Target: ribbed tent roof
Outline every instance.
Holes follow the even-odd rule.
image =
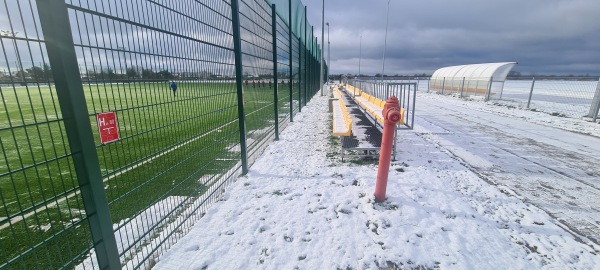
[[[491,79],[494,81],[504,81],[506,77],[510,71],[518,62],[501,62],[499,63],[488,63],[464,65],[453,66],[441,68],[435,71],[432,76],[432,79],[437,78],[468,78],[487,79]]]

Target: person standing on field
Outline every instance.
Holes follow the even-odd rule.
[[[175,95],[176,97],[177,84],[173,81],[171,81],[170,88],[172,89],[174,97]]]

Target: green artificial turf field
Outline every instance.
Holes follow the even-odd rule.
[[[177,95],[173,95],[168,82],[149,82],[84,85],[88,113],[113,224],[132,217],[158,202],[170,196],[198,197],[210,186],[210,179],[229,170],[240,161],[237,91],[233,82],[178,82]],[[56,91],[48,86],[0,87],[2,102],[0,109],[0,196],[0,238],[4,255],[0,257],[0,266],[17,257],[14,266],[30,268],[41,263],[50,268],[59,267],[71,259],[74,265],[87,255],[92,242],[79,189]],[[275,118],[273,88],[244,86],[244,101],[249,151],[273,133]],[[105,145],[101,145],[96,122],[96,113],[116,112],[121,140]],[[285,85],[279,85],[279,121],[283,121],[289,114],[289,88]]]

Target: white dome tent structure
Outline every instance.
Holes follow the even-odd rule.
[[[474,95],[484,96],[485,100],[501,98],[505,80],[507,75],[518,62],[501,62],[499,63],[488,63],[464,65],[452,66],[441,68],[435,71],[432,76],[430,82],[429,89],[437,92],[446,93],[460,93],[460,97]]]

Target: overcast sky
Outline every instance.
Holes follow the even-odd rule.
[[[600,75],[600,0],[502,0],[498,1],[478,0],[432,0],[414,1],[390,0],[389,19],[385,68],[385,74],[391,75],[395,74],[410,75],[417,73],[431,73],[437,69],[446,66],[477,63],[515,61],[520,63],[513,69],[523,74]],[[330,22],[331,66],[332,73],[358,73],[360,38],[362,34],[361,74],[371,74],[382,73],[387,0],[325,0],[325,21]],[[308,19],[315,27],[316,36],[321,40],[321,16],[322,0],[302,0],[308,7]],[[327,28],[325,28],[325,40],[327,40]]]

